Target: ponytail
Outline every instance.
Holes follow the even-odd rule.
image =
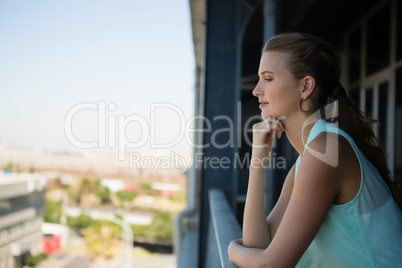
[[[391,174],[388,168],[384,149],[381,143],[377,138],[374,133],[371,126],[374,124],[379,124],[378,120],[374,120],[367,117],[364,114],[351,100],[347,95],[345,90],[341,84],[339,83],[330,95],[330,98],[339,101],[338,110],[338,118],[332,121],[337,122],[340,128],[349,134],[354,140],[359,148],[371,164],[374,165],[389,188],[395,201],[402,210],[402,201],[401,194],[402,192],[401,183],[396,181],[392,180]]]
[[[341,83],[338,83],[336,87],[334,89],[329,95],[328,97],[331,99],[335,99],[334,100],[342,98],[348,98],[347,95],[346,91],[342,85]]]

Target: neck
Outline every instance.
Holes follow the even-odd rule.
[[[316,115],[307,116],[299,113],[292,117],[289,117],[283,121],[286,134],[289,141],[298,153],[302,155],[307,142],[308,136],[315,122],[316,122],[320,119],[318,114]]]

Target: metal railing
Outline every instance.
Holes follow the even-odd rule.
[[[228,253],[227,252],[228,246],[231,241],[242,237],[242,233],[241,228],[222,190],[213,189],[209,191],[210,218],[210,222],[208,238],[208,247],[206,261],[206,267],[223,267],[228,268],[236,266],[229,261]]]

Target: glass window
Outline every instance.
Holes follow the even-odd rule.
[[[348,74],[348,78],[350,83],[360,79],[361,67],[361,26],[354,31],[350,34],[348,48],[349,46],[349,59]]]
[[[386,142],[385,144],[387,125],[387,110],[388,104],[387,106],[388,92],[388,82],[379,85],[379,107],[378,114],[379,112],[378,118],[380,122],[379,129],[379,139],[384,148],[385,148]]]
[[[394,144],[394,173],[395,177],[402,178],[402,66],[396,70],[396,78],[395,101],[395,123]]]
[[[390,2],[389,2],[381,8],[372,16],[368,19],[367,28],[367,55],[366,70],[366,74],[369,75],[389,65],[390,45]]]
[[[44,193],[42,192],[35,192],[28,195],[22,196],[6,199],[0,201],[0,216],[5,215],[13,211],[25,208],[26,207],[34,207],[38,209],[42,207],[43,207]]]

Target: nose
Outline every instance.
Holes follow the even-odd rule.
[[[253,96],[257,97],[262,95],[262,91],[261,91],[259,86],[259,82],[258,82],[252,92]]]

